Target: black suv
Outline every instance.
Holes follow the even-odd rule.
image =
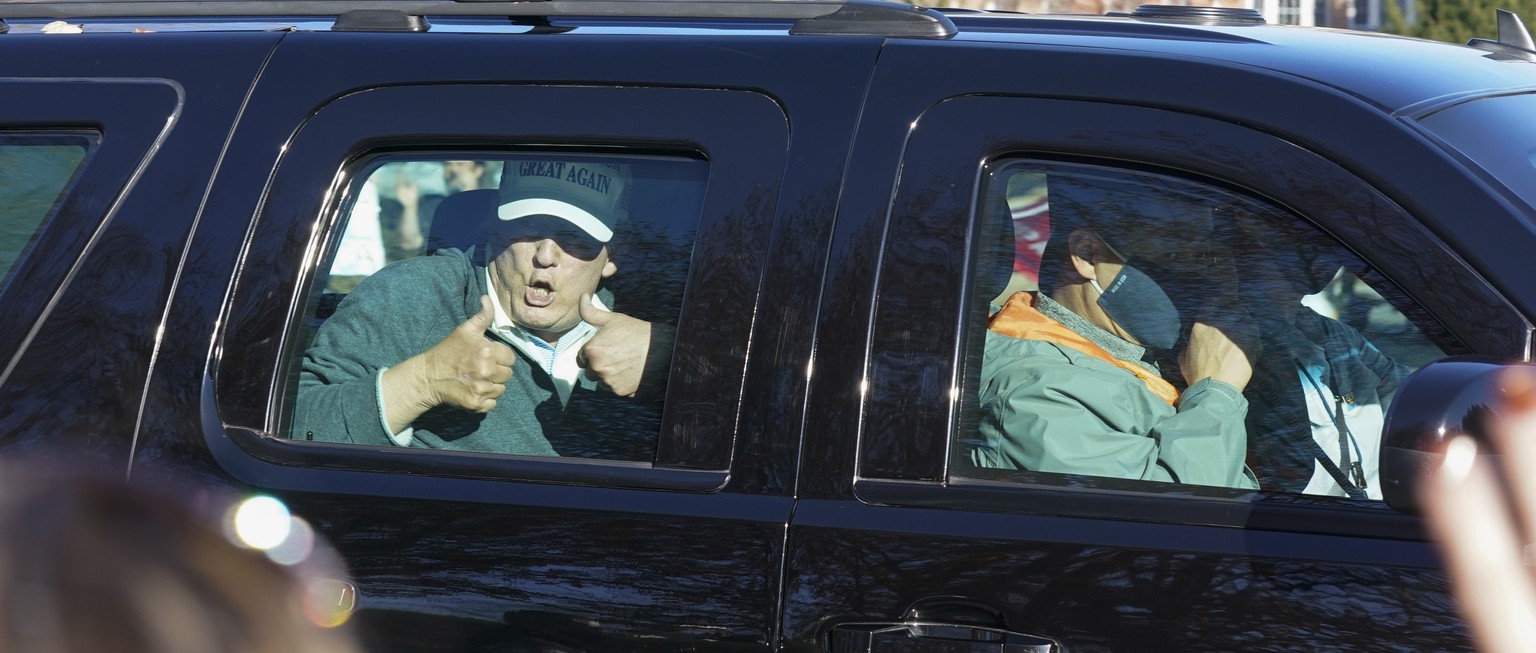
[[[1459,427],[1484,370],[1530,358],[1536,213],[1536,52],[1517,18],[1503,17],[1500,38],[1459,46],[1369,34],[1267,25],[1254,10],[1145,6],[1126,16],[1051,16],[931,9],[886,2],[300,0],[271,2],[0,2],[0,439],[8,456],[57,449],[147,478],[176,473],[278,497],[333,542],[349,563],[358,625],[373,651],[733,651],[1456,650],[1469,644],[1406,487],[1440,426]],[[1051,190],[1064,180],[1101,180],[1202,201],[1199,229],[1164,214],[1138,218],[1155,236],[1106,242],[1135,260],[1201,261],[1209,284],[1168,293],[1215,311],[1299,305],[1249,281],[1247,261],[1302,275],[1292,242],[1328,263],[1300,302],[1359,335],[1410,379],[1394,403],[1319,389],[1311,414],[1348,415],[1356,440],[1331,446],[1345,477],[1274,468],[1266,442],[1301,441],[1347,422],[1299,421],[1260,436],[1250,421],[1248,459],[1259,489],[983,464],[984,435],[998,419],[981,381],[989,313],[1014,293],[1036,290],[1050,266]],[[485,243],[483,217],[510,162],[561,159],[632,167],[634,225],[609,286],[614,308],[676,329],[668,377],[656,401],[592,420],[549,456],[346,443],[294,424],[306,349],[376,271]],[[1419,378],[1451,367],[1467,382],[1403,399]],[[1188,248],[1215,218],[1229,239],[1222,250]],[[1283,363],[1276,378],[1320,380]],[[399,305],[398,320],[420,320],[421,306]]]

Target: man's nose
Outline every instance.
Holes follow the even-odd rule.
[[[555,240],[551,238],[547,238],[537,241],[535,251],[534,262],[541,267],[549,267],[557,264],[563,251],[563,250]]]

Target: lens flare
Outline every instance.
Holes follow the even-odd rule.
[[[258,496],[244,500],[235,508],[233,521],[234,533],[239,542],[252,548],[265,551],[281,544],[288,539],[291,532],[293,519],[285,505],[274,497]]]
[[[316,545],[316,537],[313,530],[306,521],[298,517],[290,517],[289,535],[282,541],[264,551],[268,558],[281,565],[290,566],[300,564],[310,557]]]

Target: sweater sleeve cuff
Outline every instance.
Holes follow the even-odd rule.
[[[380,369],[376,376],[376,393],[379,418],[381,427],[384,433],[388,434],[391,441],[398,446],[409,446],[413,436],[414,428],[408,426],[399,433],[393,433],[389,427],[382,383],[382,376],[389,368],[385,367]]]
[[[1246,400],[1243,396],[1242,391],[1228,383],[1208,377],[1189,386],[1181,396],[1179,404],[1181,408],[1187,404],[1191,406],[1199,402],[1196,398],[1203,400],[1206,395],[1215,395],[1223,398],[1235,406],[1246,406]]]

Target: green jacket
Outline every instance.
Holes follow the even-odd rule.
[[[1247,402],[1235,386],[1208,378],[1184,390],[1175,407],[1153,393],[1139,377],[1100,358],[1052,341],[1016,338],[987,331],[979,391],[981,407],[980,442],[970,450],[971,463],[979,467],[1029,470],[1255,489],[1258,484],[1245,465]],[[1070,324],[1075,332],[1084,330],[1081,324]],[[1081,334],[1092,339],[1109,335]]]

